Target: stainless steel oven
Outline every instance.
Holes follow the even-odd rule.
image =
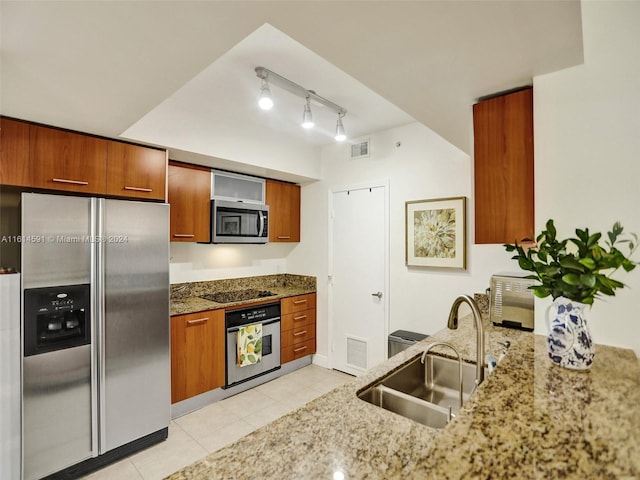
[[[281,365],[280,351],[281,345],[281,325],[280,303],[275,303],[226,311],[225,316],[226,338],[226,381],[225,388],[273,371],[279,369]],[[262,358],[260,362],[251,365],[239,366],[237,360],[238,351],[237,338],[240,327],[254,324],[262,324]]]

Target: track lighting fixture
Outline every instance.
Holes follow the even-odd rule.
[[[302,127],[306,129],[308,129],[313,128],[315,124],[314,124],[312,115],[310,107],[310,100],[308,96],[307,95],[306,103],[304,108],[303,115]]]
[[[273,107],[273,103],[267,77],[263,77],[262,80],[260,97],[258,102],[261,109],[265,110],[269,110]]]
[[[278,86],[288,91],[305,99],[306,101],[303,112],[302,126],[308,129],[314,127],[314,123],[310,104],[311,100],[332,110],[338,114],[335,137],[336,141],[345,141],[346,135],[342,120],[347,112],[344,108],[316,94],[313,90],[309,90],[263,67],[260,66],[255,68],[256,75],[261,79],[261,93],[259,103],[261,109],[268,110],[274,105],[271,95],[269,84]]]

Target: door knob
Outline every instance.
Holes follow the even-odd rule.
[[[378,299],[381,299],[383,294],[381,294],[383,293],[379,291],[375,293],[370,294],[373,296],[378,297]]]

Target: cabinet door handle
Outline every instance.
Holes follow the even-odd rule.
[[[174,237],[183,238],[192,238],[196,235],[192,234],[173,234]]]
[[[305,330],[300,332],[294,333],[293,332],[293,336],[298,336],[305,335],[307,332],[307,330]]]
[[[52,178],[53,182],[70,184],[79,185],[88,185],[89,183],[90,182],[66,179],[56,178]]]
[[[205,323],[210,319],[207,317],[204,318],[196,319],[187,321],[187,325],[191,326]]]
[[[287,240],[292,238],[289,236],[279,236],[275,237],[278,239]]]
[[[295,321],[299,321],[307,318],[307,315],[300,315],[302,316],[293,317],[294,322]]]
[[[124,186],[124,190],[128,190],[142,192],[148,192],[146,193],[152,192],[152,189],[148,188],[135,187],[129,186]]]
[[[294,305],[297,305],[302,304],[307,302],[307,299],[302,299],[304,300],[298,300],[293,302]]]
[[[305,344],[305,346],[298,348],[294,349],[293,352],[296,353],[306,350],[308,348]]]

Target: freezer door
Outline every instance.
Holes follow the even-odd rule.
[[[102,325],[102,375],[100,391],[101,413],[100,454],[168,426],[170,421],[169,266],[169,206],[165,204],[111,200],[100,200],[100,221],[102,227],[101,256],[104,264],[104,313]]]
[[[5,274],[0,276],[0,422],[0,479],[20,479],[21,463],[21,405],[20,330],[20,274]]]
[[[22,193],[22,271],[23,289],[65,285],[86,284],[91,282],[91,250],[93,245],[91,231],[91,198]]]
[[[40,478],[94,456],[97,450],[95,430],[97,395],[94,372],[95,366],[92,344],[24,357],[22,361],[23,429],[23,472],[25,480]],[[84,284],[89,284],[95,272],[92,268],[94,224],[90,214],[95,208],[95,201],[89,198],[23,193],[21,198],[22,228],[22,291],[32,288]]]

